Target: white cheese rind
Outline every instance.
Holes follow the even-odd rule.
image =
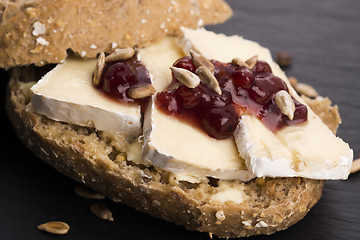
[[[190,125],[164,113],[160,110],[156,108],[154,96],[149,104],[144,117],[144,136],[143,159],[150,162],[156,166],[171,172],[180,173],[197,176],[209,176],[221,179],[239,179],[245,181],[252,179],[253,175],[247,170],[243,159],[240,158],[237,152],[235,144],[232,138],[224,140],[217,140],[210,137],[205,133]]]
[[[250,116],[243,116],[234,134],[240,155],[244,157],[249,170],[254,173],[257,177],[296,177],[294,176],[316,179],[347,179],[350,171],[353,157],[353,152],[346,143],[339,138],[335,137],[332,133],[321,121],[318,117],[309,111],[309,117],[311,120],[304,124],[293,126],[289,126],[274,133],[268,130],[256,117]]]
[[[350,172],[353,156],[353,152],[348,145],[330,131],[312,111],[308,106],[308,122],[300,125],[286,127],[278,131],[274,134],[262,124],[260,120],[253,116],[243,116],[239,123],[234,135],[235,140],[241,157],[245,159],[248,169],[258,177],[268,176],[269,177],[292,177],[297,176],[315,179],[347,179]],[[183,47],[185,52],[193,49],[208,58],[228,62],[233,58],[237,57],[244,61],[257,54],[260,59],[268,62],[271,67],[273,74],[284,80],[287,84],[291,95],[300,102],[306,105],[302,99],[291,86],[285,74],[280,68],[272,59],[269,50],[259,45],[258,43],[247,40],[239,36],[226,36],[222,34],[218,34],[201,29],[197,30],[182,28],[183,33],[183,37],[179,43]]]
[[[87,127],[92,127],[101,130],[125,134],[129,137],[139,135],[142,129],[141,124],[141,119],[140,106],[133,104],[122,104],[107,97],[92,86],[92,74],[95,68],[96,60],[83,60],[74,57],[70,57],[62,64],[58,64],[53,70],[48,73],[35,85],[31,89],[32,94],[31,98],[31,102],[34,107],[36,112],[54,120],[61,121]]]

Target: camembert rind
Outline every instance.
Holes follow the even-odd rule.
[[[74,57],[70,57],[63,63],[58,65],[48,73],[35,85],[31,89],[32,94],[31,99],[31,103],[34,107],[36,112],[54,120],[61,121],[87,127],[94,127],[98,130],[102,130],[124,134],[129,137],[138,135],[142,132],[140,106],[133,104],[122,104],[105,96],[92,85],[92,75],[95,68],[96,60],[85,60]]]
[[[314,179],[347,179],[351,167],[353,156],[353,152],[348,145],[339,138],[334,137],[332,133],[321,121],[317,116],[310,112],[313,119],[311,122],[295,126],[290,126],[275,133],[270,132],[257,118],[250,116],[243,116],[234,133],[240,155],[246,159],[246,164],[251,172],[258,177],[302,177]]]

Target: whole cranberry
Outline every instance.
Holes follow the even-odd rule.
[[[173,65],[175,67],[179,68],[183,68],[192,72],[195,72],[196,68],[193,62],[191,57],[190,56],[186,56],[186,57],[181,58],[176,61]]]
[[[288,89],[284,81],[277,77],[272,74],[265,74],[255,78],[255,81],[252,87],[250,88],[249,93],[250,97],[256,101],[257,103],[264,104],[268,102],[274,94],[281,90],[285,90],[287,91]]]
[[[178,104],[174,95],[173,92],[169,91],[167,92],[162,92],[156,95],[156,101],[159,107],[164,110],[164,111],[170,115],[171,115],[178,112]]]
[[[193,88],[189,88],[183,85],[180,85],[178,89],[177,88],[176,93],[179,104],[182,104],[184,108],[188,109],[196,107],[200,102],[201,101],[201,97],[203,93],[202,89],[200,86]]]
[[[130,65],[125,62],[116,62],[107,66],[106,67],[102,77],[102,81],[100,86],[104,92],[109,94],[118,99],[130,102],[134,100],[130,98],[126,95],[128,87],[134,85],[137,81],[137,76],[133,69]]]
[[[253,84],[255,80],[253,74],[250,69],[243,67],[237,66],[234,68],[234,72],[232,74],[232,79],[235,87],[237,88],[242,87],[240,88],[250,89]]]
[[[236,129],[238,122],[238,117],[233,107],[231,106],[220,108],[212,108],[202,114],[202,124],[203,128],[208,134],[208,135],[217,139],[224,139],[230,137]]]
[[[292,121],[297,124],[305,122],[307,120],[307,116],[308,112],[307,107],[294,99],[293,99],[295,106],[295,108],[294,117]]]
[[[271,67],[270,66],[267,62],[259,60],[258,60],[254,67],[252,68],[252,72],[255,74],[268,73],[272,73]]]

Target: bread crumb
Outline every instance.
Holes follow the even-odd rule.
[[[32,33],[34,36],[38,36],[44,34],[45,34],[46,28],[45,30],[45,25],[37,21],[38,22],[36,22],[31,26],[33,26],[33,30]]]

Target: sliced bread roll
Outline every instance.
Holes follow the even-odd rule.
[[[214,24],[223,22],[231,16],[232,12],[229,6],[223,0],[163,0],[159,1],[139,0],[128,1],[122,0],[113,0],[109,1],[95,0],[90,1],[84,0],[69,1],[65,0],[52,0],[46,1],[42,0],[26,1],[20,0],[10,1],[0,1],[0,68],[9,68],[20,65],[58,63],[66,58],[68,49],[83,57],[93,58],[100,52],[112,52],[118,47],[122,48],[135,46],[142,47],[158,41],[168,34],[178,34],[181,26],[194,28],[209,24]]]
[[[195,28],[207,24],[221,23],[231,16],[231,9],[223,0],[197,0],[131,1],[117,0],[105,1],[95,0],[91,1],[43,0],[25,1],[21,0],[9,1],[0,1],[0,68],[12,68],[8,91],[6,108],[10,119],[23,142],[38,156],[61,173],[85,184],[115,201],[120,202],[152,215],[183,226],[188,229],[212,233],[220,237],[239,237],[260,234],[269,234],[285,229],[303,218],[313,205],[320,199],[323,185],[323,181],[298,178],[277,178],[255,179],[249,182],[219,180],[205,177],[199,182],[193,183],[179,179],[171,173],[140,162],[129,161],[126,154],[130,146],[126,136],[51,120],[35,112],[30,102],[30,88],[52,66],[38,67],[18,67],[22,65],[44,65],[48,63],[58,63],[65,59],[69,50],[85,58],[92,58],[101,52],[112,52],[117,48],[146,46],[161,39],[168,34],[179,34],[180,26]],[[331,107],[328,99],[306,100],[313,109],[334,132],[337,127],[339,118],[336,107]]]
[[[30,96],[29,88],[39,79],[40,67],[13,68],[8,90],[7,110],[10,119],[23,142],[39,157],[65,175],[85,184],[115,201],[120,202],[152,215],[183,226],[188,229],[212,233],[220,237],[239,237],[260,234],[270,234],[287,228],[303,218],[313,205],[320,199],[323,185],[323,181],[299,178],[277,178],[255,179],[246,183],[238,181],[224,181],[208,178],[198,183],[191,183],[179,180],[167,172],[153,167],[127,160],[125,153],[129,145],[124,136],[51,120],[34,112],[29,102]],[[331,107],[329,99],[307,99],[308,103],[318,115],[327,122],[331,119],[338,123],[337,107]],[[327,125],[335,131],[337,124],[332,123]],[[227,194],[231,194],[232,198],[227,198]]]

